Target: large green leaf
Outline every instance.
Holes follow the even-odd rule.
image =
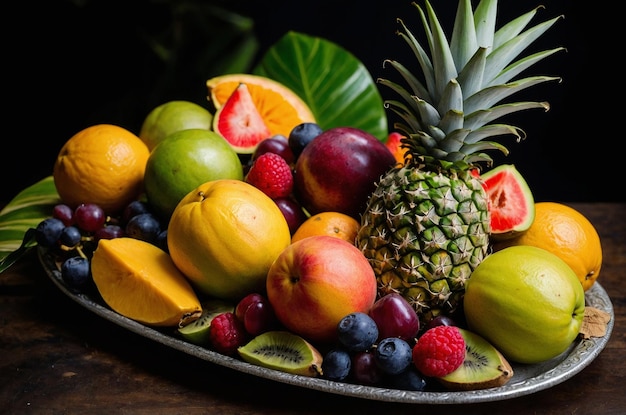
[[[6,269],[35,244],[33,233],[28,231],[35,228],[44,219],[51,216],[54,205],[61,201],[54,185],[53,177],[49,176],[30,186],[18,193],[0,212],[0,273]]]
[[[266,51],[253,73],[273,79],[290,88],[309,105],[319,125],[324,129],[342,126],[349,126],[363,129],[383,141],[387,140],[388,130],[387,120],[382,98],[376,84],[368,70],[355,56],[336,44],[326,40],[290,31]]]

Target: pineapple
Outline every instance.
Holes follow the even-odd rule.
[[[542,51],[514,61],[524,49],[551,27],[560,16],[524,30],[538,9],[533,10],[513,20],[496,31],[497,0],[481,0],[474,11],[471,7],[471,0],[459,0],[450,44],[429,2],[425,0],[425,10],[415,3],[425,29],[430,50],[430,58],[402,20],[398,20],[402,30],[398,32],[415,54],[425,81],[425,85],[406,67],[395,61],[385,61],[399,73],[410,90],[383,78],[378,81],[399,96],[400,100],[387,100],[384,104],[402,120],[393,125],[403,135],[402,146],[406,149],[404,163],[393,168],[380,179],[362,216],[356,243],[375,270],[379,296],[392,292],[401,293],[413,306],[423,324],[440,314],[454,315],[462,301],[466,283],[473,271],[489,253],[490,220],[487,195],[476,172],[493,164],[493,159],[484,151],[497,150],[508,155],[508,149],[496,141],[486,141],[493,136],[514,135],[520,142],[525,136],[523,130],[515,126],[491,123],[508,114],[523,110],[537,108],[549,110],[547,102],[521,102],[497,104],[517,91],[548,81],[559,81],[558,77],[534,76],[512,81],[522,71],[563,48]]]

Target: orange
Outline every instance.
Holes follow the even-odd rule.
[[[100,124],[88,127],[78,132],[67,141],[60,150],[53,168],[54,183],[61,200],[72,207],[85,203],[94,203],[102,207],[107,214],[119,213],[129,203],[137,198],[143,190],[143,180],[145,168],[150,152],[147,146],[138,136],[119,126],[108,124]]]
[[[542,248],[554,254],[564,260],[576,274],[586,292],[596,281],[600,273],[602,261],[602,251],[600,238],[593,224],[582,214],[573,208],[557,202],[536,202],[535,207],[535,218],[529,229],[523,234],[511,240],[496,244],[495,248],[499,250],[506,246],[519,245],[528,245]]]
[[[167,253],[149,242],[127,237],[111,239],[100,240],[91,260],[91,267],[94,283],[105,302],[115,311],[131,319],[153,326],[183,326],[199,318],[202,312],[202,306],[195,292],[186,278],[176,267]]]
[[[280,134],[287,137],[292,129],[299,124],[305,122],[315,122],[315,118],[308,104],[293,91],[284,85],[269,78],[250,74],[228,74],[209,79],[206,83],[209,94],[209,99],[217,111],[224,104],[242,82],[246,85],[258,111],[272,135]]]
[[[348,215],[339,212],[331,211],[326,211],[314,215],[306,219],[296,230],[291,239],[292,243],[310,236],[325,235],[340,238],[354,244],[357,233],[360,226],[359,222],[354,218]]]

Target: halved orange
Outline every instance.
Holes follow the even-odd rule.
[[[315,122],[315,118],[308,104],[292,90],[281,83],[266,77],[242,73],[222,75],[209,79],[206,83],[209,93],[208,98],[216,110],[223,106],[240,84],[245,84],[260,115],[272,135],[280,134],[287,137],[292,129],[297,125],[304,122]]]

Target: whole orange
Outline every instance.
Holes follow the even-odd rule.
[[[355,218],[343,213],[331,211],[326,211],[314,215],[306,219],[296,230],[291,239],[292,243],[310,236],[323,235],[341,238],[353,244],[355,240],[360,224]]]
[[[95,203],[104,209],[107,214],[119,213],[126,205],[137,198],[143,190],[143,180],[146,163],[150,153],[145,143],[137,136],[128,130],[119,126],[108,124],[97,124],[81,130],[65,142],[56,159],[53,169],[53,176],[56,189],[62,201],[74,208],[82,203]]]
[[[535,218],[529,229],[523,234],[513,239],[494,245],[496,251],[508,246],[521,245],[528,245],[542,248],[558,256],[570,266],[577,276],[586,292],[596,281],[600,273],[602,262],[602,251],[600,238],[594,226],[583,214],[571,207],[557,202],[536,202],[535,207]]]

